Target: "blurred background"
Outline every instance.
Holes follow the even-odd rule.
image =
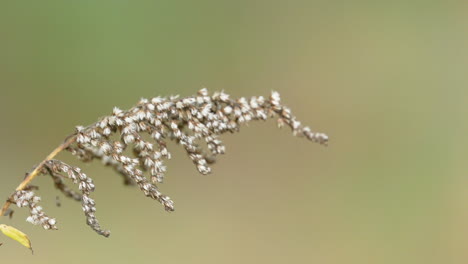
[[[463,1],[284,1],[247,0],[230,1],[1,1],[0,6],[0,180],[0,198],[7,198],[30,168],[41,160],[79,125],[86,125],[111,112],[113,107],[129,108],[142,97],[177,94],[188,96],[205,86],[211,91],[224,90],[234,96],[269,95],[272,90],[280,91],[283,100],[303,123],[328,134],[332,140],[327,148],[292,136],[287,129],[277,129],[275,121],[252,123],[238,134],[222,136],[228,149],[208,176],[199,175],[179,145],[169,145],[174,158],[168,162],[168,174],[160,189],[174,199],[177,211],[169,214],[156,202],[144,197],[138,189],[124,186],[119,175],[97,162],[83,165],[65,153],[59,157],[82,168],[96,183],[97,215],[103,227],[113,231],[109,239],[97,235],[87,226],[79,203],[65,199],[46,177],[36,179],[46,212],[58,219],[60,231],[51,232],[26,223],[27,210],[17,210],[13,219],[1,218],[1,222],[19,228],[30,236],[35,251],[34,255],[13,240],[0,235],[0,257],[2,263],[129,263],[365,263],[465,263],[468,256],[468,185],[466,160],[468,156],[468,97],[467,4]],[[54,205],[58,194],[62,207]]]

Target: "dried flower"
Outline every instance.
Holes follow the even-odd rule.
[[[41,225],[45,229],[57,229],[56,222],[55,218],[51,218],[46,215],[43,211],[42,207],[36,204],[42,199],[40,197],[35,195],[33,191],[29,190],[19,190],[14,193],[12,200],[18,207],[29,207],[30,212],[30,216],[25,220],[35,225]]]
[[[233,133],[239,131],[241,125],[254,120],[265,120],[269,117],[278,117],[278,127],[289,126],[294,135],[304,137],[311,141],[326,145],[329,139],[325,134],[312,132],[310,128],[302,125],[292,114],[290,109],[280,103],[280,93],[272,92],[269,98],[259,97],[232,99],[225,92],[216,92],[210,96],[207,89],[202,89],[194,96],[183,98],[176,96],[166,98],[158,97],[150,99],[141,99],[135,107],[125,111],[115,107],[110,115],[87,127],[77,126],[74,134],[69,137],[28,175],[9,200],[20,207],[29,207],[31,215],[28,219],[30,223],[42,225],[46,229],[56,229],[56,219],[47,217],[37,203],[40,199],[30,190],[25,190],[30,181],[38,174],[50,175],[56,187],[66,196],[81,202],[89,226],[99,234],[109,236],[110,232],[102,230],[95,216],[95,201],[89,196],[95,189],[93,182],[80,168],[71,166],[53,158],[62,150],[66,150],[83,161],[88,162],[99,158],[104,164],[112,167],[123,176],[125,184],[135,183],[144,195],[160,202],[167,211],[174,211],[174,204],[170,198],[159,191],[156,184],[163,182],[166,171],[165,160],[172,157],[166,146],[167,140],[173,140],[183,147],[199,172],[204,175],[211,172],[210,164],[215,163],[217,155],[225,153],[225,148],[219,136],[227,132]],[[74,191],[66,185],[64,179],[68,179],[78,186],[80,193]],[[135,156],[129,156],[125,150],[133,149]],[[116,133],[121,138],[115,141],[110,137]],[[9,201],[3,206],[2,214],[8,209]],[[207,149],[202,148],[200,143],[206,144]],[[147,141],[148,136],[153,140]]]

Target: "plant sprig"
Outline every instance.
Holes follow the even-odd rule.
[[[30,212],[27,221],[51,230],[57,229],[55,218],[47,216],[38,204],[41,199],[33,191],[29,184],[39,175],[49,175],[53,179],[55,187],[66,196],[81,202],[89,226],[99,234],[108,237],[111,232],[102,229],[95,215],[96,203],[90,196],[95,189],[93,181],[78,167],[69,165],[54,158],[64,149],[85,163],[97,158],[123,176],[124,184],[136,184],[144,195],[161,203],[167,211],[174,211],[174,203],[170,198],[159,191],[157,184],[162,183],[166,172],[165,160],[172,158],[167,146],[167,140],[172,140],[183,146],[198,171],[203,175],[211,172],[211,165],[216,161],[216,157],[225,152],[225,147],[218,136],[228,132],[233,133],[238,132],[242,124],[257,120],[265,120],[269,117],[276,117],[279,127],[288,126],[295,135],[327,146],[328,136],[322,133],[316,133],[296,119],[289,108],[281,104],[279,94],[273,91],[268,99],[262,96],[247,98],[231,99],[229,95],[223,92],[216,92],[209,96],[207,89],[201,89],[196,95],[184,98],[173,96],[166,98],[158,97],[150,99],[141,99],[137,105],[126,111],[114,108],[112,114],[102,118],[95,123],[86,127],[78,126],[73,134],[68,137],[28,174],[5,203],[1,211],[1,216],[7,211],[12,203],[20,207],[28,207]],[[75,191],[67,185],[66,181],[70,181],[77,185],[79,192]],[[133,149],[134,156],[126,154],[125,149]],[[111,137],[116,134],[120,137],[116,140]]]

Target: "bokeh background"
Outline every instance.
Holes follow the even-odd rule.
[[[0,235],[0,263],[7,263],[299,263],[466,263],[468,256],[468,139],[468,86],[467,69],[468,65],[467,4],[463,1],[285,1],[269,0],[207,1],[0,1],[0,198],[6,198],[23,178],[25,174],[79,125],[86,125],[111,112],[113,106],[129,108],[142,97],[177,94],[187,97],[203,87],[213,90],[224,90],[234,96],[268,95],[272,89],[279,91],[285,104],[290,106],[301,121],[329,134],[331,141],[327,148],[291,136],[289,131],[277,129],[274,121],[252,123],[238,134],[222,136],[228,148],[208,176],[199,175],[179,146],[170,145],[173,153],[165,183],[159,187],[176,201],[176,212],[169,214],[158,203],[146,198],[136,189],[122,186],[120,176],[96,163],[81,166],[96,181],[97,215],[104,227],[113,231],[109,239],[96,235],[86,224],[79,204],[64,198],[54,189],[49,178],[36,179],[45,209],[59,220],[60,231],[46,231],[25,222],[26,212],[18,209],[13,219],[1,218],[1,222],[20,228],[32,238],[35,255],[8,238]],[[80,166],[66,153],[59,157]],[[57,194],[61,197],[61,208],[54,205]]]

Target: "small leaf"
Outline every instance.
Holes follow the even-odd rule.
[[[28,248],[33,252],[33,250],[31,246],[31,243],[27,235],[15,228],[7,225],[1,224],[0,225],[0,231],[2,231],[4,235],[5,235],[15,240],[24,246]]]

